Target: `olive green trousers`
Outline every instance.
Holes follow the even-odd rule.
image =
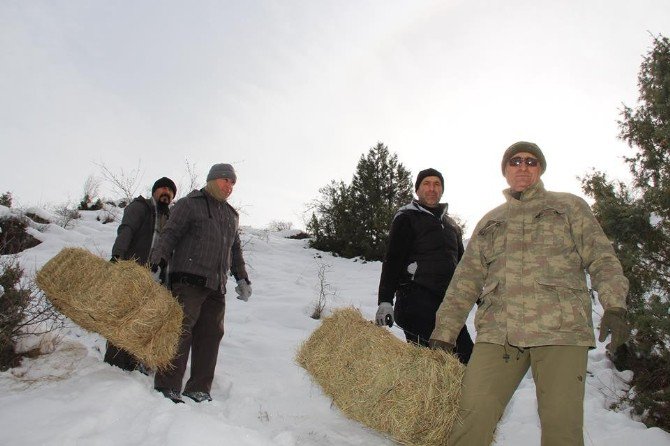
[[[513,394],[530,367],[535,382],[539,416],[542,430],[541,446],[583,446],[583,405],[588,347],[578,346],[544,346],[521,349],[512,346],[486,343],[476,343],[464,376],[459,409],[460,420],[454,424],[448,444],[452,446],[489,446],[493,440],[495,428]]]

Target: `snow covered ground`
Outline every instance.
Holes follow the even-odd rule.
[[[72,326],[53,347],[53,352],[34,359],[25,359],[21,367],[0,373],[0,445],[233,445],[237,446],[368,445],[394,445],[392,440],[344,417],[294,359],[296,349],[320,323],[309,317],[320,290],[319,269],[325,270],[325,282],[335,294],[328,301],[327,311],[337,307],[355,305],[372,321],[376,306],[376,294],[381,264],[342,259],[307,248],[307,241],[283,238],[285,234],[243,228],[245,254],[253,286],[253,295],[247,303],[234,298],[233,284],[229,282],[224,338],[220,347],[219,362],[212,390],[213,402],[197,404],[190,401],[177,405],[153,391],[152,378],[137,372],[126,372],[102,363],[105,339]],[[607,410],[622,389],[629,374],[617,372],[604,354],[604,344],[590,353],[585,405],[585,445],[624,446],[635,444],[650,446],[670,445],[670,435],[658,429],[649,429],[626,414]],[[98,212],[86,211],[70,230],[52,224],[30,232],[43,243],[19,255],[27,274],[32,274],[65,246],[82,246],[105,258],[109,257],[118,223],[102,224],[96,220]],[[499,426],[497,445],[538,445],[540,436],[534,384],[528,375],[517,391]],[[596,306],[593,320],[598,323],[602,309]],[[0,216],[9,213],[9,209],[0,207]],[[402,337],[395,326],[393,332]]]

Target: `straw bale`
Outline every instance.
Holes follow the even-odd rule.
[[[127,350],[149,367],[160,369],[166,368],[176,353],[182,325],[183,313],[181,306],[166,288],[155,282],[149,270],[133,261],[108,262],[82,248],[65,248],[47,263],[36,273],[36,283],[59,311],[83,328],[100,334],[117,346]]]
[[[322,324],[299,348],[296,359],[299,364],[306,369],[345,415],[374,429],[388,434],[401,444],[420,446],[444,445],[457,414],[458,401],[464,368],[455,356],[446,353],[412,345],[400,340],[388,330],[363,319],[360,311],[354,308],[338,309],[329,317],[323,320]]]

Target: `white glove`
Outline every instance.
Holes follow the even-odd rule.
[[[388,325],[389,327],[393,326],[394,321],[393,316],[393,304],[386,302],[382,302],[379,306],[376,315],[375,321],[377,326],[381,326]]]
[[[238,294],[237,298],[246,302],[252,294],[252,290],[250,282],[246,279],[241,279],[237,281],[237,285],[235,288],[236,293]]]

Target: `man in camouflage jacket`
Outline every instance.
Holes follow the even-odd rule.
[[[211,400],[210,392],[215,370],[219,345],[224,333],[225,294],[228,271],[232,273],[237,281],[238,299],[247,301],[251,294],[251,288],[242,253],[239,235],[239,214],[227,201],[236,182],[236,174],[231,164],[214,164],[209,172],[205,188],[193,191],[174,205],[171,217],[151,257],[152,271],[163,269],[170,259],[170,281],[172,292],[182,305],[184,312],[183,330],[176,355],[169,369],[156,372],[154,383],[154,388],[176,403],[182,403],[180,395],[188,358],[191,352],[191,375],[184,388],[184,395],[198,402]]]
[[[612,352],[628,338],[628,328],[625,318],[628,282],[610,243],[584,200],[572,194],[546,191],[540,179],[546,168],[546,160],[539,147],[533,143],[519,142],[509,147],[503,156],[502,169],[510,188],[504,191],[506,202],[485,215],[477,225],[436,316],[436,325],[430,340],[431,347],[451,349],[472,305],[478,304],[475,320],[476,341],[471,359],[464,376],[459,411],[460,421],[455,424],[450,437],[449,445],[490,445],[497,424],[520,381],[530,367],[536,386],[543,445],[583,445],[583,402],[588,349],[595,347],[592,318],[591,298],[587,288],[586,271],[605,311],[601,321],[600,336],[602,342],[611,331],[612,339],[608,347]]]

